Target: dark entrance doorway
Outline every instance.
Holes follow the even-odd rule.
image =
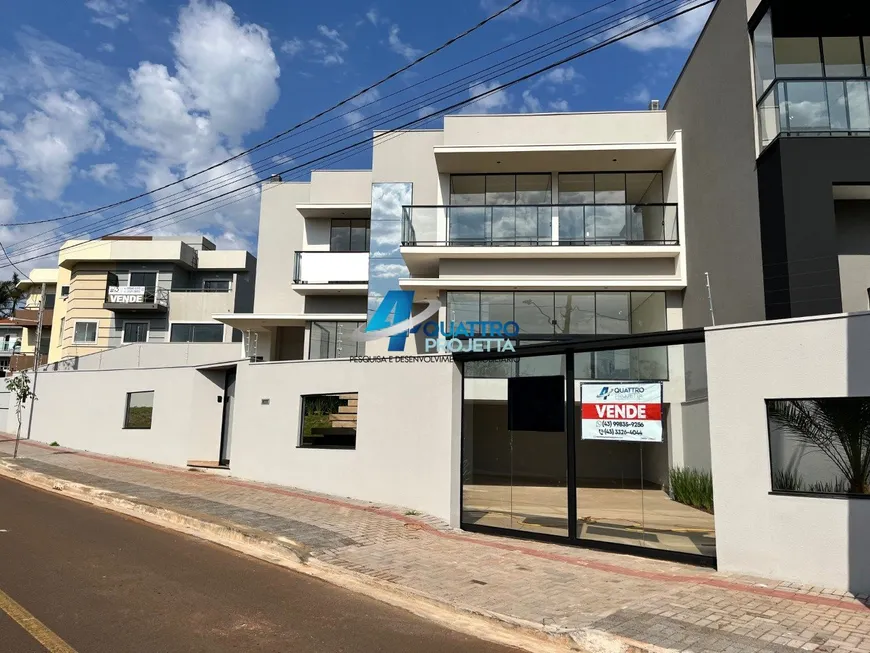
[[[234,400],[236,376],[236,367],[226,370],[225,379],[223,401],[223,409],[219,461],[220,466],[229,466],[232,431]]]

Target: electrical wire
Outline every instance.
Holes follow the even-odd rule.
[[[308,166],[361,145],[369,144],[390,135],[407,129],[412,126],[450,112],[548,71],[646,30],[664,23],[716,1],[706,0],[668,16],[652,21],[640,27],[626,31],[606,39],[592,47],[573,54],[503,84],[494,86],[481,93],[472,95],[468,98],[419,117],[404,124],[376,134],[368,138],[343,147],[334,152],[312,159],[303,164],[283,170],[278,174],[285,174]],[[114,235],[123,231],[154,222],[219,199],[256,185],[261,182],[258,180],[235,189],[191,205],[139,223],[105,235]],[[37,259],[49,254],[49,252],[44,252],[38,255],[18,260],[19,263]],[[91,239],[75,244],[78,246],[98,239]]]
[[[162,205],[157,204],[147,210],[142,207],[140,207],[104,218],[99,223],[90,225],[88,230],[92,230],[101,226],[111,224],[117,218],[139,212],[136,218],[140,218],[144,216],[167,207],[180,204],[182,202],[168,202]],[[637,5],[630,10],[635,14],[630,13],[624,18],[620,22],[624,23],[636,20],[637,16],[641,14],[641,10],[648,11],[651,7],[645,7],[644,5],[654,4],[658,3],[658,7],[653,7],[655,9],[660,9],[664,6],[675,4],[683,4],[683,0],[646,0],[638,5]],[[554,52],[566,49],[575,43],[579,40],[588,40],[593,37],[598,36],[600,32],[581,39],[576,39],[568,44],[557,48],[551,47],[542,54],[533,59],[524,59],[522,63],[507,70],[516,70],[542,59]],[[47,243],[41,243],[36,246],[32,246],[22,249],[20,245],[35,240],[40,236],[53,230],[47,232],[42,232],[31,237],[18,242],[14,253],[19,254],[24,254],[32,252],[45,247]],[[245,167],[244,177],[251,177],[253,172],[259,172],[265,169],[277,167],[278,164],[273,163],[257,171],[256,166],[261,162],[273,159],[274,157],[259,161],[249,167]],[[431,96],[431,94],[446,88],[457,85],[465,80],[473,78],[479,74],[478,72],[429,92],[427,95]],[[205,185],[213,185],[222,178],[233,173],[227,173],[222,176],[199,185],[184,191],[180,191],[169,197],[187,193],[198,187]],[[378,121],[382,117],[379,115],[374,115],[360,122],[366,128],[361,128],[356,131],[361,134],[368,129],[365,123],[373,123]],[[500,67],[503,69],[498,71],[489,79],[494,79],[505,72],[504,66],[512,60],[510,59],[489,67],[489,70]],[[615,13],[606,19],[597,21],[586,28],[587,33],[592,25],[604,23],[611,21],[616,17],[627,12],[627,10]],[[305,143],[306,144],[314,142],[318,143],[318,147],[308,151],[315,151],[324,147],[322,136]],[[399,114],[395,113],[396,109],[402,106],[406,106],[408,101],[397,107],[390,108],[394,113],[386,118],[393,118],[399,115],[408,115],[409,111],[404,112]],[[582,28],[551,42],[551,46],[559,41],[583,31]],[[425,95],[422,99],[418,98],[410,102],[418,102],[422,104],[433,101]],[[349,138],[352,133],[339,139],[335,139],[325,144],[327,145]],[[456,91],[442,94],[439,100],[456,94]],[[528,51],[511,58],[514,59],[523,58],[532,51]],[[65,235],[61,237],[60,242],[71,239],[69,235]],[[607,31],[612,31],[616,27],[613,25],[607,26]],[[576,16],[562,22],[564,23],[576,18]],[[535,34],[539,34],[548,30],[540,30]],[[345,129],[332,131],[333,134]],[[328,122],[337,118],[337,116],[326,121]],[[193,195],[202,195],[202,192]],[[582,15],[590,12],[583,12]],[[498,50],[505,49],[500,47]],[[539,47],[534,49],[540,49],[540,45]],[[465,89],[463,86],[463,93]],[[444,73],[440,73],[438,76]]]

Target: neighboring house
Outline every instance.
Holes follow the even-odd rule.
[[[16,365],[22,357],[20,353],[22,334],[26,327],[23,322],[15,318],[0,318],[0,376],[4,376],[11,371],[23,368]],[[30,355],[29,360],[31,367],[33,360]]]
[[[26,294],[23,306],[14,310],[14,317],[19,321],[23,328],[19,355],[15,356],[11,366],[13,370],[30,369],[33,365],[37,336],[40,304],[44,301],[43,326],[39,346],[40,363],[47,362],[50,346],[54,310],[57,299],[57,284],[58,270],[49,268],[36,268],[31,271],[28,278],[19,282],[17,288]],[[45,284],[45,296],[42,295],[42,284]]]
[[[686,226],[688,284],[683,302],[686,326],[709,326],[709,302],[703,274],[709,273],[717,324],[862,311],[870,309],[870,171],[870,3],[834,0],[815,12],[809,4],[783,0],[730,0],[718,2],[665,107],[669,130],[684,130],[685,205],[692,218]]]
[[[49,362],[137,342],[228,342],[241,339],[241,334],[213,320],[211,315],[251,310],[256,259],[244,250],[219,250],[205,237],[108,237],[93,241],[69,241],[61,248],[56,282],[60,290],[54,309],[48,356]]]

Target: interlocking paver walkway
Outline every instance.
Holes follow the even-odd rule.
[[[422,592],[449,603],[540,624],[552,632],[564,632],[583,642],[589,633],[611,635],[677,651],[769,652],[802,651],[870,651],[870,611],[867,597],[769,580],[724,574],[709,569],[583,549],[461,532],[432,517],[405,515],[395,508],[232,478],[22,442],[17,465],[64,480],[86,484],[171,509],[263,530],[296,541],[318,560]],[[0,457],[11,454],[12,443],[0,440]]]

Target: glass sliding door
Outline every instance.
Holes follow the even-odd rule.
[[[486,369],[494,364],[503,364],[509,360],[469,363],[482,367],[472,379],[466,369],[464,385],[463,428],[463,524],[489,526],[518,531],[568,537],[568,488],[564,356],[521,358],[521,365],[513,365],[498,372],[509,374],[510,378],[487,378]]]

